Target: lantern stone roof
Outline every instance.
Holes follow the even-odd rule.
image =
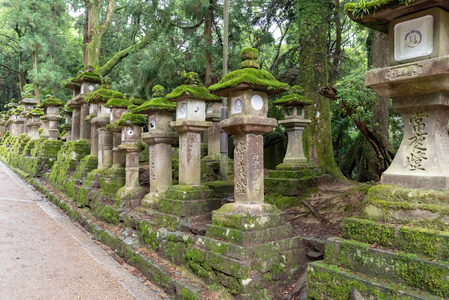
[[[133,126],[131,125],[138,126],[144,126],[146,123],[146,119],[143,115],[139,114],[134,114],[130,112],[126,113],[124,113],[121,117],[116,123],[117,125],[122,126]]]
[[[371,1],[361,1],[354,3],[349,3],[345,4],[344,9],[352,20],[365,26],[385,33],[388,33],[389,24],[394,20],[400,17],[429,8],[438,7],[449,11],[449,0],[373,0]]]
[[[198,79],[198,74],[194,72],[183,73],[183,77],[185,80],[185,84],[178,87],[165,97],[171,101],[180,101],[186,98],[192,98],[200,100],[204,100],[208,102],[214,102],[221,101],[221,98],[211,94],[207,88],[201,85]]]
[[[64,105],[63,112],[66,114],[71,114],[73,111],[70,107],[66,105],[65,107]]]
[[[258,51],[253,48],[244,48],[241,52],[242,63],[241,64],[241,69],[230,72],[224,76],[220,82],[209,87],[209,89],[213,94],[221,96],[226,96],[233,92],[241,90],[250,89],[265,92],[269,94],[278,94],[288,89],[288,84],[279,81],[269,72],[259,69],[258,56]]]
[[[148,113],[154,111],[162,110],[169,111],[175,111],[176,109],[176,103],[165,99],[165,88],[159,85],[157,85],[153,87],[153,98],[134,109],[133,110],[134,113]]]
[[[34,97],[33,99],[31,94],[27,94],[25,98],[24,98],[19,102],[22,104],[27,104],[36,105],[37,103],[37,102]]]
[[[55,97],[51,95],[46,95],[46,97],[44,101],[39,105],[44,108],[50,106],[64,106],[65,104],[62,100],[58,99]]]
[[[109,99],[107,103],[105,105],[106,108],[127,108],[130,104],[130,102],[125,98],[112,98],[114,99]]]
[[[85,102],[90,103],[107,103],[109,100],[114,99],[122,99],[127,101],[123,93],[113,90],[110,86],[106,84],[102,84],[100,88],[91,92],[91,93],[87,94],[85,98],[84,99]]]
[[[26,115],[27,117],[32,116],[43,116],[44,114],[44,113],[41,109],[37,108],[35,108]]]
[[[314,101],[306,98],[305,96],[301,95],[300,94],[302,90],[299,86],[294,86],[290,88],[290,93],[289,95],[285,95],[279,99],[273,102],[273,104],[280,106],[297,106],[304,107],[310,105],[314,103]]]
[[[79,84],[85,81],[88,81],[97,83],[101,83],[101,78],[100,74],[90,71],[79,71],[76,77],[71,79],[70,78],[70,82]]]

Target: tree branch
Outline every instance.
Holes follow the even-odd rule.
[[[19,73],[19,71],[11,68],[1,63],[0,62],[0,67],[4,68],[10,71],[17,73]]]
[[[111,18],[114,12],[115,2],[115,0],[109,0],[108,5],[106,17],[101,27],[101,35],[103,35],[107,30],[111,21]]]

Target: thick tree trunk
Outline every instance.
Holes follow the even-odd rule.
[[[364,141],[363,152],[357,163],[357,180],[362,182],[369,181],[379,181],[381,175],[388,167],[393,159],[389,151],[388,138],[389,104],[389,99],[385,98],[379,98],[379,100],[372,108],[373,113],[372,130],[373,140],[377,141],[374,146],[371,142],[371,146],[367,139]],[[386,67],[389,66],[389,47],[388,36],[380,32],[377,31],[373,33],[372,46],[372,55],[370,58],[372,68]]]
[[[318,93],[320,87],[328,84],[327,46],[328,20],[330,16],[330,8],[327,1],[317,0],[297,0],[299,12],[298,20],[301,34],[300,43],[300,83],[304,90],[306,98],[314,100],[315,104],[310,106],[308,110],[308,117],[313,121],[306,129],[303,136],[305,154],[312,162],[318,165],[324,170],[336,179],[345,179],[336,164],[333,155],[330,114],[330,105],[329,100]]]
[[[205,19],[205,29],[204,33],[206,49],[205,55],[206,61],[205,78],[204,85],[207,87],[211,85],[212,63],[212,55],[211,51],[212,43],[212,27],[213,17],[212,4],[213,6],[212,0],[210,0],[209,12],[208,13]]]
[[[38,75],[37,74],[37,51],[35,50],[33,50],[32,55],[32,61],[34,76]],[[35,99],[38,105],[39,104],[40,104],[39,92],[39,88],[38,85],[34,79],[34,87],[35,95]]]

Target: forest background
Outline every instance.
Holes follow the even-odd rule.
[[[130,96],[136,92],[150,99],[153,85],[160,84],[170,91],[183,82],[183,71],[198,72],[205,87],[218,82],[223,74],[223,21],[224,4],[221,0],[0,0],[0,111],[12,98],[19,99],[31,92],[38,98],[50,93],[66,102],[71,98],[71,92],[63,86],[80,71],[89,67],[113,80],[113,88]],[[351,21],[344,11],[345,0],[229,0],[229,54],[228,67],[230,71],[240,68],[240,50],[246,46],[258,49],[261,68],[270,72],[280,81],[301,86],[306,97],[315,102],[309,107],[307,117],[313,120],[304,135],[304,149],[307,157],[336,179],[352,178],[358,181],[376,181],[391,162],[402,138],[402,120],[393,109],[389,99],[381,99],[364,86],[364,74],[367,69],[388,66],[388,43],[385,35],[364,28]],[[281,126],[265,137],[265,147],[279,143],[286,144],[288,138]],[[270,102],[269,116],[279,120],[283,118],[282,109],[271,104],[274,98]],[[362,10],[365,1],[360,1]]]

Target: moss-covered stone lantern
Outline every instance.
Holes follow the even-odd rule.
[[[30,130],[29,131],[28,137],[29,136],[31,141],[36,141],[40,139],[38,130],[42,123],[40,118],[44,115],[43,111],[39,108],[35,108],[27,114],[28,117],[32,117],[29,123]]]
[[[209,87],[211,93],[229,98],[230,118],[221,122],[222,128],[228,133],[234,135],[235,150],[234,155],[235,176],[234,203],[229,203],[212,212],[212,225],[207,226],[205,237],[199,238],[192,250],[204,252],[205,258],[198,266],[206,265],[206,269],[216,270],[227,275],[218,279],[226,286],[232,281],[234,292],[249,298],[255,298],[262,295],[262,287],[271,292],[276,290],[274,281],[279,278],[287,279],[299,271],[297,267],[299,258],[300,237],[294,237],[291,225],[286,223],[285,216],[274,206],[264,203],[263,134],[270,132],[277,124],[276,120],[267,118],[268,104],[268,95],[280,93],[287,89],[288,85],[277,81],[270,73],[258,69],[258,51],[251,48],[242,49],[242,69],[228,73],[220,82]],[[267,249],[261,256],[258,249]]]
[[[24,106],[23,105],[19,105],[16,109],[14,113],[17,116],[16,119],[17,134],[20,135],[24,133],[25,133],[25,122],[26,120],[23,114],[24,108]]]
[[[91,120],[87,117],[92,113],[94,113],[93,108],[91,111],[89,103],[84,101],[85,96],[95,90],[95,87],[97,84],[101,84],[101,78],[99,74],[94,72],[90,69],[85,71],[80,71],[77,76],[70,81],[73,83],[79,85],[80,93],[72,99],[80,108],[80,139],[90,140],[91,136],[91,126],[88,120]]]
[[[81,103],[78,101],[81,88],[81,84],[70,81],[65,84],[65,87],[72,90],[72,98],[67,102],[67,106],[72,110],[72,123],[71,121],[72,128],[70,132],[71,136],[70,139],[67,135],[67,140],[76,140],[80,139],[80,132],[81,120],[80,116],[81,112]]]
[[[0,116],[0,137],[4,137],[4,136],[6,132],[6,126],[7,116],[5,112],[2,112]]]
[[[44,124],[47,123],[48,129],[48,140],[57,140],[58,127],[58,123],[61,118],[59,111],[60,107],[64,107],[65,103],[59,99],[58,99],[51,95],[47,95],[45,99],[41,104],[42,108],[46,110],[46,114],[40,118],[44,120]],[[43,137],[47,137],[46,136],[43,131]]]
[[[150,183],[150,193],[145,196],[143,202],[146,203],[152,203],[172,185],[172,149],[171,144],[177,139],[178,135],[173,129],[170,124],[173,119],[174,112],[176,111],[176,103],[165,100],[165,88],[159,85],[153,86],[153,98],[133,110],[134,113],[139,113],[147,116],[148,124],[148,131],[142,134],[143,140],[149,145]]]
[[[72,141],[72,133],[71,135],[72,127],[72,122],[73,118],[72,117],[73,111],[70,107],[66,105],[63,109],[65,123],[60,127],[66,132],[66,140],[64,141],[68,142]]]
[[[116,124],[122,127],[122,133],[121,144],[117,147],[126,154],[126,165],[125,169],[126,173],[126,181],[125,186],[119,189],[116,195],[122,207],[132,208],[141,205],[141,201],[146,192],[145,188],[141,187],[139,183],[139,154],[144,148],[141,138],[142,126],[146,125],[146,120],[141,114],[124,113]]]
[[[8,109],[8,112],[9,118],[7,122],[8,130],[10,132],[10,136],[18,136],[17,120],[18,118],[16,114],[15,116],[15,110],[19,105],[16,101],[16,99],[12,98],[9,103],[4,106]]]
[[[307,160],[305,157],[303,149],[302,136],[304,130],[307,125],[311,123],[311,120],[305,118],[305,107],[314,103],[314,101],[296,93],[300,93],[300,87],[296,86],[290,89],[292,94],[283,96],[281,99],[273,102],[273,104],[284,107],[284,120],[278,122],[286,129],[288,136],[288,144],[286,153],[282,164],[278,165],[275,169],[299,169],[304,167]]]
[[[32,110],[34,109],[37,104],[37,102],[34,98],[33,99],[31,94],[27,94],[27,96],[20,101],[20,102],[24,108],[24,110],[22,113],[22,117],[25,119],[24,126],[25,124],[24,133],[28,133],[29,128],[28,127],[29,118],[27,118],[27,114]]]
[[[127,99],[123,98],[114,98],[109,100],[105,105],[105,107],[111,109],[110,117],[110,121],[107,127],[113,134],[113,166],[119,168],[123,168],[125,163],[125,158],[123,152],[117,148],[121,141],[121,127],[115,123],[120,119],[123,114],[127,112],[127,108],[130,104]]]
[[[365,75],[365,85],[375,91],[380,97],[392,99],[393,108],[401,114],[404,126],[403,139],[391,165],[382,175],[381,183],[370,188],[364,200],[362,218],[344,219],[343,224],[344,239],[330,237],[326,243],[325,261],[309,263],[307,292],[309,299],[449,299],[449,286],[447,280],[449,273],[448,256],[439,254],[448,250],[447,238],[448,234],[449,164],[449,137],[447,128],[449,117],[449,0],[383,0],[379,1],[357,1],[345,5],[345,9],[353,20],[363,25],[388,34],[389,44],[389,66],[368,71]]]
[[[213,102],[208,102],[206,106],[206,120],[212,122],[212,125],[208,128],[207,133],[208,151],[207,156],[203,157],[202,161],[209,162],[219,162],[221,157],[220,148],[220,133],[221,125],[220,127],[221,116],[222,100],[217,100]]]
[[[104,105],[112,99],[117,99],[117,101],[126,100],[122,93],[112,90],[109,79],[104,79],[104,82],[100,88],[89,94],[85,97],[85,101],[88,102],[94,111],[91,114],[91,123],[92,127],[91,138],[91,155],[98,155],[98,169],[104,170],[110,168],[113,163],[113,133],[106,127],[111,120],[111,108]]]
[[[219,100],[220,98],[209,93],[208,89],[199,85],[198,74],[192,72],[184,74],[185,84],[178,87],[171,93],[167,95],[167,99],[177,103],[176,114],[176,121],[171,123],[172,127],[179,133],[179,185],[201,185],[201,172],[200,168],[201,156],[201,137],[200,133],[204,131],[212,125],[210,121],[205,121],[206,115],[206,102],[214,102]]]

